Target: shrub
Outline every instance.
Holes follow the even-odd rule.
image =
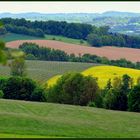
[[[97,95],[94,102],[95,102],[95,107],[102,108],[103,106],[103,96],[101,90]]]
[[[85,43],[84,42],[81,38],[80,43],[81,44]]]
[[[123,110],[123,111],[127,110],[127,95],[129,88],[128,90],[129,86],[129,79],[127,82],[126,79],[127,78],[129,77],[125,75],[123,75],[122,80],[118,78],[114,78],[113,85],[113,87],[107,90],[106,88],[105,91],[105,96],[103,101],[104,107],[104,108],[116,110]]]
[[[8,79],[6,78],[0,78],[0,90],[3,90],[6,84]]]
[[[26,57],[27,60],[36,60],[37,58],[32,54],[28,54]]]
[[[3,98],[4,94],[2,90],[0,90],[0,98]]]
[[[46,101],[45,98],[45,90],[43,88],[39,87],[35,88],[31,95],[30,100],[33,101]]]
[[[89,102],[88,105],[90,107],[96,107],[95,102]]]
[[[56,40],[55,36],[54,38],[53,36],[52,40]]]
[[[137,86],[134,86],[132,90],[130,92],[128,98],[128,109],[129,111],[140,112],[140,85],[135,85]]]
[[[4,94],[4,98],[9,99],[15,99],[26,100],[30,100],[31,96],[36,88],[37,88],[37,84],[32,80],[28,78],[16,77],[10,77],[7,81],[5,85],[3,90]]]

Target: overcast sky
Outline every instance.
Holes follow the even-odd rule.
[[[127,2],[63,2],[41,2],[37,1],[39,2],[0,2],[0,13],[5,12],[19,13],[28,12],[32,12],[49,13],[82,13],[80,12],[87,13],[101,13],[107,11],[117,11],[132,12],[136,12],[140,13],[140,2],[131,2],[133,1]]]

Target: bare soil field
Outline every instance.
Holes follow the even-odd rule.
[[[99,48],[95,47],[90,47],[86,46],[78,45],[67,43],[62,42],[58,41],[50,40],[19,40],[17,41],[13,41],[6,43],[6,47],[13,48],[18,48],[19,46],[20,45],[25,42],[30,42],[35,43],[43,47],[51,48],[56,49],[62,50],[69,54],[74,53],[76,55],[80,55],[88,53],[90,54],[94,54],[100,56],[104,56],[108,58],[108,59],[117,60],[115,59],[125,58],[133,62],[140,62],[140,49],[124,48],[122,48],[107,46]]]

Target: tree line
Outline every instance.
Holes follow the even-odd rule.
[[[111,79],[109,79],[105,88],[101,89],[99,87],[97,81],[97,79],[90,76],[83,76],[82,74],[78,73],[67,73],[69,74],[65,74],[60,78],[59,78],[56,84],[52,86],[47,88],[47,102],[52,102],[59,103],[76,105],[87,106],[103,108],[114,110],[129,111],[131,111],[140,112],[140,78],[138,78],[137,83],[136,85],[133,84],[133,80],[130,76],[126,74],[121,77],[115,77],[111,83]]]
[[[113,33],[109,32],[109,27],[107,26],[98,27],[90,25],[91,24],[75,23],[68,23],[64,21],[58,22],[60,21],[32,21],[26,20],[22,18],[22,19],[2,18],[0,21],[4,23],[7,31],[17,33],[30,35],[34,36],[43,37],[45,36],[45,34],[55,35],[59,35],[76,39],[80,39],[87,40],[88,43],[92,46],[98,47],[105,46],[116,46],[123,47],[136,48],[140,48],[140,37],[138,36],[131,36],[118,33]]]
[[[116,33],[109,33],[102,35],[100,35],[92,33],[87,36],[87,41],[90,45],[98,47],[105,46],[116,46],[121,47],[136,48],[140,48],[140,37],[138,36],[132,36]]]
[[[104,57],[102,57],[90,54],[85,54],[77,56],[73,55],[75,54],[70,54],[70,55],[64,52],[65,51],[51,49],[49,48],[40,47],[40,46],[34,43],[26,43],[26,42],[22,44],[18,47],[26,54],[26,59],[31,60],[37,60],[54,61],[60,61],[75,62],[79,62],[96,63],[110,65],[118,66],[122,67],[126,67],[131,68],[140,69],[140,62],[134,63],[123,58],[118,60],[109,60],[108,58]]]
[[[62,22],[54,21],[33,21],[33,22],[23,19],[16,19],[8,18],[4,18],[0,20],[5,24],[3,25],[7,25],[7,24],[15,27],[16,28],[20,27],[20,28],[22,27],[23,29],[23,27],[34,30],[36,29],[40,29],[44,34],[59,35],[60,35],[72,38],[81,39],[86,39],[87,35],[91,32],[92,28],[92,26],[87,24],[73,23]],[[8,28],[5,29],[9,30]],[[13,29],[12,31],[14,32]],[[24,31],[23,32],[24,34]]]
[[[44,37],[45,36],[42,30],[38,28],[36,29],[26,28],[28,27],[23,26],[19,26],[8,24],[6,24],[5,27],[6,31],[14,33],[27,35],[39,37]]]
[[[97,79],[97,78],[89,76],[83,76],[82,74],[78,73],[66,73],[61,77],[57,80],[56,84],[50,87],[42,85],[29,78],[25,77],[17,76],[13,76],[9,78],[0,78],[0,98],[22,100],[31,101],[48,102],[66,104],[77,105],[94,107],[103,108],[114,110],[140,112],[140,78],[138,78],[137,83],[135,86],[133,83],[133,79],[126,74],[121,77],[115,77],[111,83],[111,80],[109,79],[105,88],[101,89],[98,84]]]

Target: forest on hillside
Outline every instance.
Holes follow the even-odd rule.
[[[0,20],[5,25],[4,27],[0,29],[1,30],[1,34],[5,34],[6,32],[10,32],[15,33],[29,35],[33,36],[44,37],[46,33],[47,34],[54,35],[59,35],[71,38],[85,40],[92,46],[98,47],[105,46],[114,46],[123,47],[136,48],[140,48],[140,37],[138,36],[131,36],[118,33],[113,33],[109,31],[109,26],[103,26],[99,27],[93,26],[89,24],[77,23],[68,23],[64,21],[58,22],[60,21],[31,21],[23,19],[16,19],[8,18],[4,18]]]

